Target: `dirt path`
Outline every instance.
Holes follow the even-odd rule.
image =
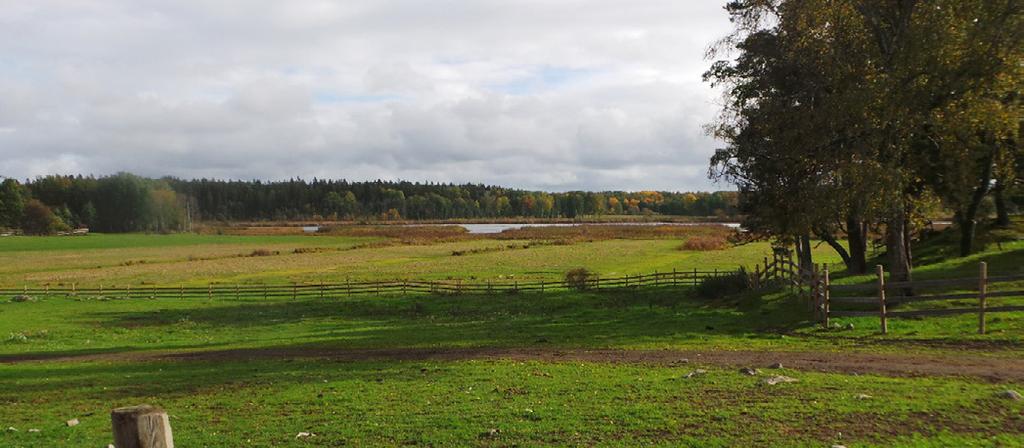
[[[787,369],[850,374],[875,374],[889,376],[959,376],[972,377],[994,382],[1024,382],[1024,360],[973,356],[906,355],[888,354],[823,352],[723,351],[594,349],[506,348],[436,348],[356,349],[287,347],[279,348],[178,352],[130,352],[60,356],[35,354],[0,356],[0,363],[7,364],[38,361],[113,361],[131,362],[164,360],[203,361],[314,359],[351,362],[373,360],[416,361],[502,360],[558,362],[598,362],[668,366],[699,365],[764,368],[779,362]]]

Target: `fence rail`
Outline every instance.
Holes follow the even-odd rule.
[[[988,300],[1001,298],[1024,297],[1024,290],[1014,289],[1015,283],[1024,280],[1024,275],[988,276],[987,263],[981,262],[978,267],[979,273],[977,277],[912,281],[886,282],[883,266],[876,266],[876,279],[873,283],[848,285],[830,285],[828,271],[824,271],[823,278],[813,290],[816,316],[827,329],[830,317],[865,317],[878,316],[880,323],[880,329],[883,334],[888,333],[888,319],[900,318],[978,314],[978,332],[984,335],[986,331],[986,314],[993,313],[1024,311],[1024,306],[1016,305],[989,306]],[[977,300],[977,306],[965,308],[962,303],[955,303],[956,308],[944,308],[901,310],[892,310],[892,306],[910,303],[961,302],[967,300]],[[931,288],[944,288],[967,289],[967,291],[921,293]],[[853,309],[833,310],[833,305],[873,307],[873,310]],[[832,292],[862,294],[869,291],[875,294],[869,295],[836,296]],[[990,288],[1002,289],[999,287],[1009,287],[1005,290],[989,291]]]
[[[419,280],[354,281],[281,284],[231,284],[213,283],[201,286],[143,285],[100,285],[80,287],[76,284],[51,286],[47,285],[23,285],[19,287],[0,287],[0,296],[24,295],[29,296],[98,296],[112,298],[179,298],[205,296],[210,299],[227,297],[242,298],[329,298],[343,296],[421,293],[434,294],[503,294],[525,292],[543,292],[576,289],[602,290],[648,288],[683,287],[696,286],[706,279],[732,274],[739,271],[727,270],[676,269],[670,271],[612,277],[591,276],[578,284],[561,281],[468,281],[460,279],[435,281]]]
[[[777,248],[770,259],[766,257],[762,264],[757,265],[751,277],[756,287],[769,283],[780,284],[795,289],[798,296],[805,297],[814,319],[827,328],[832,317],[879,317],[881,333],[888,333],[888,319],[893,318],[904,318],[969,314],[978,314],[978,333],[986,333],[986,314],[993,313],[1024,311],[1024,306],[1018,305],[989,306],[988,300],[1015,297],[1024,297],[1024,290],[1013,288],[1010,283],[1024,281],[1024,275],[987,276],[987,263],[979,263],[979,275],[975,277],[910,281],[887,282],[881,265],[876,268],[876,280],[870,283],[839,285],[831,284],[828,266],[815,264],[806,268],[794,263],[790,251]],[[977,306],[967,307],[901,310],[891,307],[911,303],[934,303],[977,299]],[[920,292],[934,288],[969,290],[948,292],[944,291],[924,294]],[[853,309],[834,309],[834,306],[844,307]]]

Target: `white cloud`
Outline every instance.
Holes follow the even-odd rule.
[[[122,170],[155,176],[285,179],[293,176],[361,179],[398,179],[488,183],[541,189],[707,189],[706,163],[716,144],[701,133],[701,125],[714,117],[714,93],[700,81],[705,47],[727,31],[728,21],[718,2],[585,0],[349,1],[245,1],[35,0],[0,7],[0,175],[27,177],[56,172],[104,174]]]

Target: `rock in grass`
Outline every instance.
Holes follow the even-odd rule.
[[[11,302],[21,303],[24,302],[33,302],[36,300],[32,297],[27,295],[14,295],[16,296],[12,297]]]
[[[683,377],[686,378],[692,378],[696,376],[706,375],[707,371],[703,369],[697,369],[695,370],[690,372]]]
[[[5,430],[8,432],[18,432],[18,429],[14,427],[9,427]]]
[[[39,433],[40,431],[41,430],[34,428],[32,428],[27,430],[29,431],[27,432],[32,433]]]
[[[1014,390],[1009,390],[1009,389],[999,393],[999,397],[1007,399],[1017,401],[1024,399],[1024,397],[1018,392]]]
[[[845,327],[846,330],[854,330],[855,328],[854,324],[852,323],[847,323]]]
[[[71,427],[79,425],[80,421],[76,418],[75,418],[67,421],[66,424],[69,427]]]
[[[797,379],[785,376],[779,375],[780,376],[775,376],[765,379],[765,384],[770,385],[774,385],[782,383],[794,383],[799,381]]]
[[[863,394],[863,393],[855,396],[856,399],[860,400],[864,400],[873,398],[873,396],[867,394]]]
[[[739,373],[750,376],[754,376],[760,373],[760,371],[756,369],[747,367],[739,369]]]
[[[783,364],[781,362],[777,362],[770,365],[769,368],[774,369],[781,369],[783,368]]]
[[[315,434],[310,432],[300,432],[296,435],[295,439],[304,439],[312,437],[315,437]]]

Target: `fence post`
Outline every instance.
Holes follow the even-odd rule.
[[[877,265],[876,268],[878,291],[879,302],[880,322],[882,334],[887,334],[887,325],[885,288],[884,271],[882,265]]]
[[[986,322],[985,317],[987,289],[987,281],[988,277],[987,272],[987,262],[979,262],[979,334],[986,334]]]
[[[763,259],[764,271],[764,275],[765,283],[767,284],[770,280],[770,265],[768,261],[768,257],[764,257]]]
[[[72,295],[77,295],[76,283],[74,281],[72,284]]]
[[[263,286],[263,299],[266,300],[268,295],[268,287],[266,283],[264,283]]]
[[[324,283],[321,279],[319,290],[319,299],[321,299],[321,301],[324,297]]]
[[[208,283],[208,300],[212,300],[212,284],[210,283]]]
[[[145,405],[113,409],[111,415],[114,444],[119,448],[173,448],[173,438],[168,416],[163,410],[157,407]]]
[[[698,286],[697,268],[695,267],[693,270],[693,284],[694,286]]]
[[[235,289],[235,297],[237,301],[239,298],[239,286],[236,282]]]
[[[540,291],[543,295],[544,292],[545,286],[545,281],[543,280],[541,280],[540,285]]]
[[[293,289],[292,300],[295,301],[297,297],[297,284],[293,282]]]
[[[655,287],[657,288],[659,285],[659,281],[658,272],[656,269],[654,272]]]
[[[184,289],[182,284],[179,284],[179,300],[183,300],[183,293],[184,293],[183,289]]]
[[[811,270],[811,279],[812,283],[811,290],[811,295],[809,303],[812,313],[815,318],[820,318],[819,308],[820,298],[820,286],[818,270],[818,264],[813,262]]]
[[[830,278],[827,264],[825,264],[823,270],[823,322],[826,329],[829,327],[830,321]]]
[[[755,264],[754,286],[756,290],[760,288],[760,266],[759,264]]]
[[[792,252],[787,252],[786,258],[787,266],[787,276],[789,280],[791,291],[794,289],[796,283],[795,280],[794,269],[794,265],[792,259],[793,257]]]
[[[673,268],[672,283],[673,287],[677,286],[678,282],[677,281],[678,277],[677,276],[677,272],[676,268]]]
[[[131,293],[131,286],[130,282],[127,286],[126,293],[127,299],[131,299],[132,298]]]

